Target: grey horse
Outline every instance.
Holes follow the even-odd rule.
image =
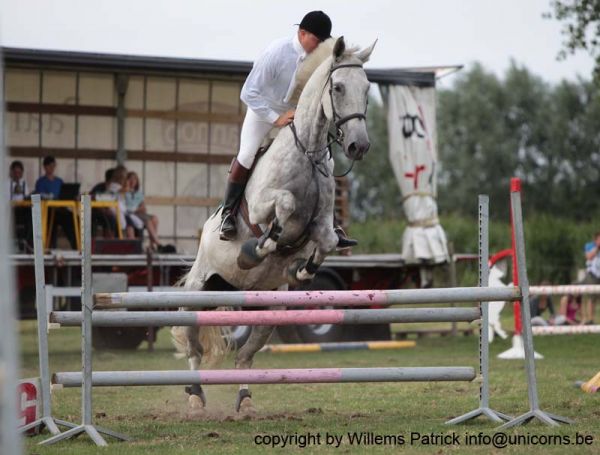
[[[366,114],[369,85],[363,66],[371,54],[376,43],[363,50],[347,49],[343,37],[335,41],[333,49],[311,75],[301,93],[293,124],[281,130],[267,151],[256,164],[246,189],[249,223],[262,225],[265,233],[257,239],[238,213],[238,235],[235,241],[224,242],[219,239],[220,216],[212,216],[204,225],[198,253],[193,266],[183,280],[185,290],[283,290],[311,280],[327,255],[335,250],[338,239],[333,227],[334,193],[333,161],[328,150],[328,130],[333,125],[337,132],[336,138],[347,157],[353,160],[361,160],[370,147],[366,123]],[[210,365],[219,362],[229,351],[228,341],[219,327],[172,327],[173,342],[182,357],[187,357],[191,370],[199,369],[201,361]],[[254,326],[248,340],[237,352],[234,365],[238,370],[251,368],[254,355],[269,339],[275,327]],[[197,414],[203,414],[206,401],[202,387],[195,385],[188,388],[190,409]],[[240,385],[235,409],[247,413],[254,412],[248,385]]]

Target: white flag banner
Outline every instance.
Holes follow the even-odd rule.
[[[389,159],[403,196],[403,207],[408,223],[403,235],[402,255],[409,263],[422,260],[437,263],[448,261],[449,257],[445,232],[439,223],[436,198],[437,194],[437,144],[435,98],[435,88],[400,85],[390,85],[388,103]]]

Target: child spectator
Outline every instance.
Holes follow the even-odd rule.
[[[14,237],[17,243],[17,251],[27,253],[31,251],[31,246],[33,242],[33,237],[31,211],[31,207],[19,206],[13,206],[13,227]],[[10,200],[15,202],[22,201],[28,197],[28,190],[27,183],[23,177],[24,171],[24,167],[21,161],[13,161],[10,166],[9,171],[9,193]]]
[[[28,191],[27,183],[23,177],[24,171],[24,167],[21,161],[16,160],[12,162],[9,169],[9,192],[11,201],[22,201],[27,197]]]

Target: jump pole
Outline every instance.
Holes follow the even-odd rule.
[[[82,370],[81,375],[82,379],[80,383],[82,387],[82,420],[80,425],[65,432],[54,436],[41,442],[40,445],[48,445],[77,436],[83,433],[87,434],[97,446],[108,446],[101,434],[109,435],[121,440],[129,440],[128,437],[112,431],[94,426],[92,416],[92,322],[91,318],[93,309],[92,296],[91,238],[91,200],[89,195],[81,195],[82,240],[82,295],[81,299],[82,305],[80,316],[82,323]]]
[[[520,192],[515,188],[511,188],[511,210],[514,229],[516,263],[518,272],[518,278],[520,283],[523,303],[521,316],[523,341],[525,353],[525,365],[527,373],[528,397],[530,410],[526,413],[511,420],[498,428],[500,431],[518,425],[525,424],[535,418],[551,426],[558,426],[559,422],[570,424],[575,422],[567,418],[545,412],[540,409],[537,388],[535,369],[535,363],[531,322],[529,295],[529,285],[527,273],[523,224]]]
[[[479,373],[481,377],[479,407],[476,409],[446,422],[446,424],[457,424],[482,416],[487,417],[493,421],[498,422],[509,421],[512,417],[494,410],[490,408],[489,403],[489,308],[487,303],[479,303],[479,309],[481,313],[481,323],[479,333]],[[478,262],[479,266],[478,273],[478,285],[482,288],[488,287],[489,283],[489,197],[485,195],[479,195],[478,201],[479,213],[479,245],[478,249],[479,257]]]
[[[468,287],[452,288],[418,289],[384,290],[318,291],[211,291],[154,292],[106,293],[96,294],[94,298],[95,308],[100,309],[129,308],[127,309],[174,308],[184,307],[191,309],[222,307],[262,307],[285,306],[291,307],[346,306],[367,306],[412,305],[419,304],[513,300],[520,298],[519,287],[496,287],[490,288]]]
[[[422,322],[472,322],[480,319],[480,314],[477,308],[414,308],[397,309],[386,309],[338,310],[332,309],[313,310],[257,311],[169,311],[127,312],[94,312],[90,319],[93,326],[100,327],[192,326],[215,326],[260,325],[274,326],[312,324],[377,324],[387,322],[403,322],[407,323]],[[65,326],[77,326],[82,324],[82,315],[78,312],[51,312],[50,321]]]
[[[93,386],[162,386],[198,384],[202,385],[245,384],[279,384],[324,383],[375,382],[409,382],[432,381],[472,381],[476,377],[474,367],[404,367],[400,368],[388,367],[386,368],[326,368],[304,369],[237,369],[182,371],[116,371],[94,372],[92,376]],[[81,387],[82,374],[78,372],[64,372],[53,375],[53,383],[68,387]]]
[[[278,353],[297,353],[320,352],[332,352],[362,350],[393,350],[398,349],[411,348],[416,346],[416,342],[411,340],[405,341],[397,341],[378,341],[334,342],[312,343],[276,344],[265,345],[259,352]]]
[[[20,428],[21,433],[34,428],[42,430],[45,426],[52,435],[57,435],[61,433],[57,425],[73,428],[78,426],[72,423],[57,419],[52,416],[49,364],[48,331],[44,261],[44,251],[42,241],[41,202],[40,195],[32,195],[32,217],[36,294],[37,329],[39,366],[41,397],[41,414],[40,418]]]
[[[20,455],[22,451],[22,439],[17,427],[18,418],[17,411],[17,378],[19,367],[17,327],[18,329],[18,321],[16,315],[14,269],[11,265],[9,259],[11,232],[10,224],[11,215],[9,197],[6,187],[4,183],[0,196],[0,287],[3,295],[0,301],[0,434],[1,448],[3,455]],[[6,167],[7,162],[4,145],[4,126],[0,130],[0,173],[3,177],[8,174]],[[0,91],[0,125],[4,125],[4,108],[3,91]],[[3,59],[0,58],[0,85],[4,87],[4,76]],[[3,57],[1,50],[0,56]]]
[[[525,353],[522,332],[522,322],[521,313],[522,309],[520,300],[514,300],[513,305],[514,329],[514,334],[512,338],[512,347],[496,356],[500,359],[525,359]],[[515,240],[515,224],[512,193],[516,193],[521,194],[521,180],[518,178],[511,178],[510,184],[511,204],[510,202],[511,210],[510,216],[511,232],[512,267],[513,285],[519,286],[519,276]],[[543,359],[544,356],[534,351],[535,359]]]

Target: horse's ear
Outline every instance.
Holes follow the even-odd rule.
[[[340,36],[336,41],[333,50],[334,61],[339,61],[341,58],[346,48],[345,42],[343,36]]]
[[[369,59],[372,52],[378,40],[376,39],[371,46],[370,46],[359,52],[356,56],[359,59],[364,63],[366,63]]]

